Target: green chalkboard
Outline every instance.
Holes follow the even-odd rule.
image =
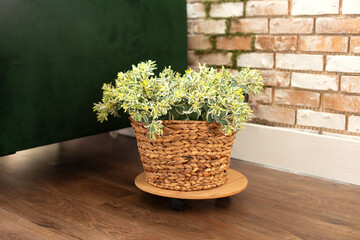
[[[104,82],[112,82],[118,71],[124,71],[140,61],[151,59],[157,61],[160,69],[171,64],[176,71],[184,71],[187,64],[187,53],[186,0],[0,0],[0,156],[16,151],[129,126],[127,118],[115,119],[103,124],[96,122],[96,114],[92,112],[92,104],[101,100],[101,87]]]

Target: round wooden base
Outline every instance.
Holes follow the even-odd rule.
[[[228,181],[223,185],[212,189],[186,192],[171,190],[163,189],[155,187],[149,184],[145,180],[145,173],[142,173],[137,176],[135,180],[135,185],[140,189],[151,194],[170,198],[183,199],[213,199],[227,197],[238,193],[242,191],[247,187],[248,181],[246,177],[242,174],[234,170],[230,169],[228,176]]]

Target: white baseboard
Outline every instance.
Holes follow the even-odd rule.
[[[240,159],[272,167],[304,174],[348,183],[353,184],[360,185],[360,141],[356,140],[316,134],[294,130],[286,128],[272,127],[254,124],[246,124],[244,132],[237,135],[232,153],[233,158]]]
[[[343,138],[332,136],[327,136],[285,128],[271,127],[255,124],[246,124],[244,132],[238,134],[235,141],[232,153],[232,158],[239,159],[259,164],[270,167],[333,180],[353,184],[360,185],[360,140]],[[115,132],[129,136],[134,136],[133,128],[127,128]]]
[[[127,127],[129,128],[126,128],[110,132],[111,135],[113,136],[117,134],[119,134],[127,136],[135,137],[135,135],[134,131],[132,127]]]

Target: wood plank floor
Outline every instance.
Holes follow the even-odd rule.
[[[243,173],[249,180],[248,188],[243,192],[232,197],[215,200],[199,200],[189,201],[189,207],[183,212],[175,212],[168,207],[168,199],[151,195],[138,190],[134,184],[134,179],[142,170],[136,146],[135,139],[123,136],[113,139],[107,133],[19,152],[13,155],[0,158],[0,239],[50,239],[80,239],[89,240],[126,239],[252,239],[260,240],[264,239],[285,240],[301,239],[352,240],[360,239],[360,187],[336,183],[266,168],[242,161],[232,160],[231,167]]]

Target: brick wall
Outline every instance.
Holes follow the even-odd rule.
[[[223,65],[231,69],[235,72],[242,67],[249,67],[259,69],[263,77],[266,88],[263,94],[252,98],[251,103],[254,111],[253,122],[266,125],[299,128],[330,135],[336,133],[351,135],[360,135],[360,0],[253,0],[243,1],[229,0],[225,1],[207,0],[187,0],[188,18],[188,62],[190,67],[195,68],[199,62],[217,67]]]

